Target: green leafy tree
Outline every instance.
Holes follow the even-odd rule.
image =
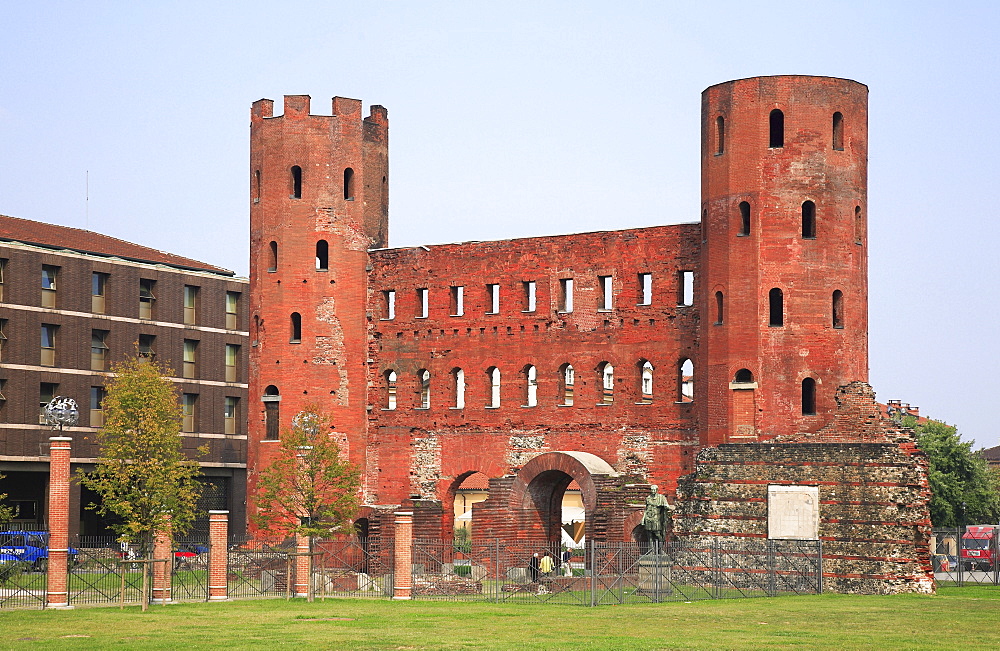
[[[931,506],[931,517],[934,527],[956,527],[966,524],[987,524],[1000,522],[1000,473],[990,467],[982,456],[972,450],[972,443],[962,441],[956,427],[934,420],[918,423],[916,419],[909,416],[903,419],[904,426],[912,428],[916,434],[918,447],[929,456],[929,481],[932,493]]]
[[[201,474],[197,462],[186,457],[182,451],[180,434],[181,413],[176,390],[157,363],[138,357],[132,357],[112,367],[114,375],[102,404],[106,421],[98,434],[100,452],[95,470],[77,475],[81,484],[99,494],[102,499],[100,504],[88,506],[104,516],[114,516],[112,528],[123,542],[138,543],[148,552],[155,534],[161,530],[181,535],[188,530],[194,518],[201,485],[196,478]]]
[[[296,415],[290,428],[282,432],[280,450],[272,463],[260,472],[258,479],[258,508],[254,520],[261,528],[278,535],[300,534],[311,538],[349,531],[358,507],[358,488],[360,484],[360,473],[354,465],[342,458],[339,446],[332,434],[328,418],[313,405]]]
[[[16,517],[17,513],[15,508],[4,504],[8,496],[6,493],[0,493],[0,526],[7,524]],[[6,475],[0,474],[0,480],[4,479]]]

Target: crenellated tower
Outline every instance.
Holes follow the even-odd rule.
[[[332,100],[332,115],[311,115],[309,95],[284,96],[284,115],[273,116],[273,100],[261,99],[252,105],[250,162],[251,210],[250,316],[251,331],[248,463],[250,474],[249,495],[254,495],[255,471],[267,464],[277,445],[280,430],[290,425],[292,417],[310,403],[331,414],[334,427],[353,462],[363,466],[366,434],[367,379],[366,374],[367,330],[366,314],[368,249],[386,246],[388,235],[388,122],[385,108],[372,105],[369,117],[362,117],[362,101],[337,97]]]
[[[867,86],[850,80],[807,76],[775,76],[737,80],[709,87],[702,94],[702,251],[699,290],[702,316],[696,397],[701,444],[709,445],[815,431],[825,424],[835,409],[836,388],[855,380],[867,381]]]

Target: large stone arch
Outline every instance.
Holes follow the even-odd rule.
[[[616,478],[618,474],[610,464],[600,457],[591,453],[571,451],[555,451],[542,454],[531,459],[518,473],[512,487],[510,504],[511,508],[519,509],[531,508],[534,502],[532,494],[532,486],[538,487],[539,481],[544,480],[547,473],[561,473],[569,477],[562,489],[574,478],[580,486],[585,510],[589,514],[597,507],[597,491],[593,475],[602,475]]]

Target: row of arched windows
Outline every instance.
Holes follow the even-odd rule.
[[[315,253],[315,269],[318,271],[329,271],[329,243],[325,240],[320,240],[316,242]],[[267,272],[276,272],[278,267],[278,243],[275,241],[270,241],[267,248]]]
[[[783,148],[785,139],[784,113],[779,109],[773,109],[768,116],[768,137],[769,148]],[[844,151],[844,115],[838,111],[832,114],[831,129],[831,149],[839,151]],[[725,153],[726,145],[726,130],[725,119],[722,115],[716,117],[716,156]]]
[[[289,198],[294,199],[301,199],[303,186],[303,170],[301,166],[296,165],[289,168]],[[355,192],[354,171],[352,167],[346,167],[343,173],[343,199],[349,201],[353,201]],[[258,203],[261,197],[262,185],[262,175],[260,169],[254,171],[252,182],[252,199],[254,203]]]
[[[768,294],[768,306],[769,326],[780,327],[784,325],[784,304],[783,291],[779,288],[772,288]],[[831,327],[838,329],[844,328],[844,296],[842,291],[838,289],[832,293],[831,304]],[[725,321],[724,293],[716,290],[715,294],[716,314],[715,325],[723,325]]]
[[[801,238],[806,239],[816,239],[817,227],[817,215],[815,202],[806,199],[801,206]],[[752,232],[752,223],[751,206],[749,202],[743,201],[738,204],[740,219],[737,236],[742,237],[750,236]],[[863,234],[862,229],[861,210],[860,206],[855,206],[854,213],[855,242],[861,243]]]
[[[576,372],[572,364],[566,363],[558,368],[558,388],[555,394],[555,404],[562,406],[573,406],[578,397]],[[596,386],[600,387],[596,402],[599,406],[614,404],[616,396],[615,368],[610,362],[602,362],[594,369]],[[538,369],[533,365],[525,365],[518,375],[518,383],[521,396],[519,403],[521,407],[535,407],[539,405],[538,386]],[[447,387],[447,400],[449,408],[460,409],[465,408],[467,387],[465,371],[457,366],[449,372]],[[681,402],[693,402],[694,369],[692,360],[684,358],[677,364],[676,389],[676,401]],[[502,372],[497,366],[491,366],[484,371],[483,390],[486,396],[485,408],[493,409],[501,407]],[[649,361],[644,359],[637,364],[639,396],[638,404],[650,404],[653,400],[654,367]],[[416,397],[414,405],[418,410],[431,408],[432,376],[428,369],[419,369],[415,376]],[[395,410],[398,405],[398,389],[399,375],[393,368],[383,372],[383,394],[382,409]]]

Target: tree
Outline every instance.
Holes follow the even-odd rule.
[[[17,514],[15,507],[7,506],[4,503],[8,496],[6,493],[0,493],[0,526],[4,525],[12,521]],[[0,480],[4,479],[6,475],[0,474]]]
[[[271,464],[261,471],[258,480],[258,506],[254,521],[264,529],[282,535],[298,534],[312,538],[349,530],[358,506],[358,488],[360,484],[360,473],[354,465],[342,458],[339,446],[332,433],[328,418],[316,406],[309,406],[293,419],[292,427],[282,433],[278,454]]]
[[[104,516],[117,516],[117,522],[111,525],[121,541],[141,544],[145,551],[150,551],[154,535],[159,532],[185,533],[194,519],[201,487],[196,478],[201,474],[197,462],[186,457],[182,451],[180,434],[181,411],[176,390],[157,363],[136,356],[112,366],[113,376],[102,404],[105,417],[104,427],[97,433],[100,450],[95,471],[78,474],[82,485],[98,493],[102,499],[101,504],[88,506]]]
[[[918,423],[915,418],[909,416],[903,419],[904,426],[912,428],[916,434],[918,447],[929,456],[929,481],[932,493],[931,506],[931,518],[934,527],[958,527],[964,524],[980,524],[997,523],[1000,518],[1000,473],[990,467],[981,455],[973,451],[971,442],[962,442],[956,427],[934,420]]]

